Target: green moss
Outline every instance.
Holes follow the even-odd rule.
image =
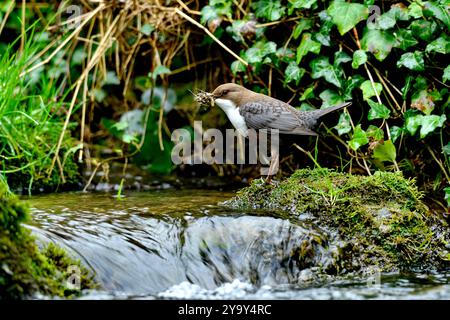
[[[80,289],[95,288],[92,275],[82,266],[80,262],[69,257],[64,250],[53,244],[47,245],[43,250],[39,250],[34,238],[28,229],[20,225],[29,219],[28,208],[14,196],[6,195],[5,186],[0,183],[0,299],[19,299],[39,293],[51,296],[70,297],[79,293],[79,290],[72,290],[66,286],[66,281],[73,272],[73,266],[79,270],[80,278]]]
[[[421,268],[449,268],[448,253],[445,246],[450,240],[448,228],[445,223],[432,214],[421,200],[422,195],[418,190],[413,180],[405,179],[401,173],[377,172],[371,176],[359,176],[336,172],[328,169],[303,169],[296,172],[277,186],[268,185],[260,180],[254,181],[252,185],[238,192],[237,196],[225,204],[240,208],[259,208],[283,210],[295,215],[306,212],[312,213],[318,224],[332,233],[336,232],[344,242],[343,249],[334,262],[337,271],[354,271],[374,264],[386,271]]]

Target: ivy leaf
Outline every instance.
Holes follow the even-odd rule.
[[[312,26],[312,20],[310,19],[301,19],[297,24],[293,32],[293,38],[296,39],[301,35],[304,30],[307,30],[311,28]]]
[[[446,54],[450,52],[450,39],[444,34],[441,35],[441,36],[432,42],[428,44],[425,50],[427,52],[436,52],[444,54]]]
[[[353,69],[356,69],[361,65],[367,62],[367,55],[365,51],[361,50],[356,50],[353,55],[352,66]]]
[[[200,20],[202,24],[205,24],[213,20],[218,18],[218,15],[216,10],[213,6],[207,5],[208,6],[204,6],[201,11],[201,18]]]
[[[276,44],[273,42],[258,41],[250,48],[246,50],[245,55],[246,61],[251,64],[263,63],[265,59],[264,58],[273,53],[276,53]]]
[[[442,76],[443,82],[445,82],[450,79],[450,65],[449,65],[444,69],[443,78]]]
[[[377,60],[382,61],[387,57],[396,43],[395,37],[391,33],[387,31],[383,31],[371,29],[367,29],[363,36],[361,40],[361,46],[364,51],[370,52],[374,55]]]
[[[379,28],[383,30],[389,29],[395,26],[396,22],[396,17],[394,12],[390,10],[389,11],[383,14],[378,18],[376,22]]]
[[[336,91],[329,89],[325,89],[319,96],[322,100],[323,101],[320,109],[324,109],[344,102],[344,101],[341,96]]]
[[[233,74],[235,75],[239,72],[244,72],[246,71],[246,67],[241,61],[237,60],[235,60],[231,65],[230,67]]]
[[[153,25],[149,24],[145,24],[140,28],[140,32],[145,35],[147,36],[151,36],[150,35],[155,29],[155,27]]]
[[[367,137],[372,138],[377,141],[381,140],[384,138],[384,134],[383,130],[374,125],[370,125],[366,131]]]
[[[302,68],[299,67],[295,61],[291,61],[287,67],[285,71],[285,83],[289,83],[293,81],[295,81],[295,82],[297,86],[299,82],[303,76],[306,70]]]
[[[103,80],[103,84],[106,85],[119,85],[120,83],[120,81],[115,71],[107,71],[105,79]]]
[[[448,1],[446,1],[446,4],[442,5],[438,3],[430,1],[428,1],[423,3],[424,8],[423,13],[427,16],[434,17],[441,21],[445,24],[448,29],[450,29],[450,16],[448,10]]]
[[[309,52],[313,52],[314,53],[319,54],[321,46],[321,44],[311,39],[311,35],[310,33],[306,33],[302,36],[302,40],[297,50],[296,60],[297,64],[299,64],[304,56]]]
[[[337,125],[333,127],[333,128],[337,130],[339,136],[350,132],[352,128],[351,126],[350,117],[348,113],[346,112],[344,112],[340,114],[339,120]]]
[[[399,29],[399,30],[394,33],[394,34],[396,41],[395,47],[401,48],[402,50],[406,50],[410,47],[416,45],[418,42],[414,37],[411,30],[405,29]]]
[[[338,28],[339,34],[343,35],[354,27],[361,21],[367,19],[369,11],[367,7],[361,4],[355,3],[349,3],[342,0],[334,0],[331,4],[327,10],[327,12],[331,17],[333,22]]]
[[[355,88],[360,86],[363,81],[364,83],[364,78],[361,76],[357,74],[352,77],[349,77],[345,82],[344,87],[345,87],[343,95],[343,99],[346,100],[351,100],[352,98],[352,93]]]
[[[155,80],[157,77],[162,75],[170,73],[170,69],[163,65],[158,65],[154,70],[154,71],[149,73],[149,76]]]
[[[304,90],[304,92],[300,98],[299,101],[303,101],[308,99],[310,98],[314,98],[315,96],[313,91],[314,89],[314,85],[311,86]]]
[[[435,21],[430,21],[423,19],[419,19],[421,20],[416,20],[411,23],[410,28],[411,29],[414,36],[419,38],[429,43],[432,39],[435,32],[436,33],[439,29],[439,27]]]
[[[270,21],[274,21],[278,20],[284,15],[286,7],[282,6],[279,0],[260,0],[258,1],[253,3],[251,7],[255,9],[255,13],[258,18],[263,18]]]
[[[450,187],[446,187],[445,189],[444,187],[444,199],[446,200],[448,208],[449,206],[450,208]]]
[[[396,150],[395,146],[391,140],[386,140],[388,141],[381,142],[377,144],[374,148],[373,153],[373,157],[381,161],[394,162],[396,158]]]
[[[411,108],[419,110],[428,115],[432,112],[435,106],[434,100],[434,96],[430,95],[427,89],[423,89],[415,92],[414,93],[411,97]]]
[[[376,82],[375,81],[374,85],[376,92],[374,90],[372,86],[371,81],[367,80],[363,82],[360,87],[362,91],[364,100],[369,100],[369,98],[370,98],[377,95],[379,96],[382,90],[382,86],[380,83]]]
[[[320,57],[311,61],[310,66],[312,70],[311,78],[316,79],[321,77],[325,78],[326,81],[340,88],[342,87],[342,80],[343,74],[342,70],[335,67],[330,64],[327,57]]]
[[[289,2],[292,6],[293,8],[298,9],[304,8],[305,9],[309,9],[318,2],[316,1],[318,0],[289,0]]]
[[[368,116],[368,120],[381,119],[388,119],[390,115],[390,111],[387,107],[382,104],[377,103],[369,99],[367,101],[371,108],[369,111]]]
[[[355,151],[357,151],[360,147],[365,145],[369,143],[369,139],[368,139],[365,131],[361,129],[361,125],[359,125],[355,127],[354,132],[352,138],[348,143],[351,149]]]
[[[441,127],[442,127],[446,120],[446,116],[444,114],[440,116],[434,115],[429,115],[423,116],[421,123],[420,138],[422,139],[426,137],[429,133],[433,132],[436,128]]]
[[[414,53],[410,52],[403,54],[397,62],[397,67],[399,67],[403,66],[411,70],[416,71],[423,71],[425,70],[424,65],[423,52],[419,51],[415,51]]]
[[[443,149],[442,153],[443,153],[448,156],[450,156],[450,142],[448,143],[446,143],[448,144],[444,146]]]
[[[331,44],[331,40],[330,36],[331,30],[334,25],[331,18],[324,9],[323,11],[319,12],[320,23],[320,27],[319,31],[314,33],[314,40],[318,41],[320,43],[325,46],[330,46]]]
[[[391,126],[390,129],[390,135],[393,142],[395,143],[396,141],[401,135],[403,131],[404,130],[400,127],[396,126]]]
[[[336,51],[334,57],[334,66],[337,67],[342,63],[346,63],[347,62],[352,61],[352,58],[346,53],[342,51]]]
[[[416,19],[423,17],[422,7],[416,2],[412,2],[408,7],[408,15]]]
[[[422,115],[420,115],[406,116],[406,112],[405,114],[406,118],[405,123],[405,127],[408,132],[413,136],[414,136],[417,130],[420,126],[422,122],[422,120],[424,116]]]

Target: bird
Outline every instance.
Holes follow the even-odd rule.
[[[211,94],[213,101],[217,105],[223,110],[238,133],[244,137],[248,137],[249,132],[249,128],[256,131],[262,129],[276,129],[280,134],[318,136],[318,135],[313,129],[317,124],[318,120],[326,114],[336,111],[351,105],[351,102],[345,102],[338,105],[327,108],[310,111],[301,111],[282,101],[272,97],[259,93],[254,92],[244,87],[234,83],[225,83],[217,87]],[[278,150],[272,150],[272,154],[266,182],[271,183],[271,177],[278,169],[278,161],[279,157]]]
[[[317,125],[318,119],[327,114],[341,109],[350,106],[352,102],[347,102],[327,108],[309,111],[301,111],[282,101],[272,97],[259,93],[254,92],[244,87],[234,83],[225,83],[217,87],[212,93],[212,97],[215,103],[223,110],[234,127],[242,136],[247,137],[249,128],[257,130],[262,129],[278,129],[280,134],[317,136],[318,134],[312,129]]]

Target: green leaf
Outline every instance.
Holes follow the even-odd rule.
[[[367,80],[363,82],[360,87],[363,93],[363,99],[365,100],[369,100],[369,98],[378,95],[379,97],[382,90],[382,86],[380,83],[376,82],[375,81],[374,86],[376,91],[374,91],[372,84],[370,80]]]
[[[421,123],[420,138],[422,139],[426,137],[429,133],[433,132],[436,128],[441,127],[442,127],[446,120],[446,116],[444,114],[440,116],[434,115],[429,115],[423,116]]]
[[[338,28],[339,32],[342,36],[354,27],[361,21],[367,19],[368,15],[368,8],[362,4],[354,3],[349,3],[342,0],[334,0],[331,4],[327,10],[327,12],[331,17],[333,22]]]
[[[246,67],[241,61],[237,60],[235,60],[231,65],[230,67],[233,74],[235,75],[240,72],[244,72],[246,71]]]
[[[444,187],[444,199],[446,200],[448,208],[449,206],[450,208],[450,187],[446,187],[445,189]]]
[[[418,42],[414,37],[411,30],[403,29],[399,29],[394,33],[395,39],[396,40],[395,47],[401,48],[402,50],[406,50],[410,47],[415,45],[419,43]]]
[[[326,81],[340,88],[342,87],[342,83],[343,73],[341,69],[335,67],[330,64],[327,57],[322,56],[311,61],[310,65],[312,72],[311,76],[313,79],[317,79],[321,77],[325,78]]]
[[[349,114],[346,112],[344,112],[340,114],[339,120],[337,125],[333,127],[333,128],[337,130],[339,136],[350,132],[352,128]]]
[[[301,19],[297,24],[293,32],[293,38],[296,39],[301,35],[304,30],[307,30],[311,28],[313,23],[311,19]]]
[[[395,38],[390,32],[371,29],[367,29],[363,36],[361,40],[361,46],[364,51],[370,52],[375,56],[377,60],[382,61],[386,58],[391,51],[396,42]]]
[[[436,52],[444,54],[446,54],[450,52],[450,39],[444,34],[441,35],[441,36],[432,42],[428,44],[425,50],[427,52]]]
[[[299,65],[302,59],[308,52],[312,52],[318,54],[319,54],[321,46],[321,44],[311,39],[311,35],[310,33],[306,33],[302,36],[302,40],[297,50],[296,61]]]
[[[295,82],[297,86],[299,82],[303,76],[306,70],[304,69],[299,67],[295,61],[291,61],[287,67],[284,74],[285,76],[285,82],[288,83],[295,81]]]
[[[411,23],[410,28],[412,30],[412,34],[416,37],[418,37],[423,40],[427,42],[429,42],[432,40],[433,36],[439,29],[439,27],[435,21],[429,21],[422,19],[418,20],[416,20]]]
[[[370,125],[366,131],[367,136],[368,138],[372,138],[377,141],[381,140],[384,138],[384,134],[383,130],[374,125]]]
[[[368,116],[368,120],[381,119],[388,119],[390,115],[390,111],[387,107],[382,104],[376,103],[369,99],[367,101],[371,108],[369,111]]]
[[[289,0],[290,5],[291,4],[293,8],[297,9],[301,9],[301,8],[305,9],[309,9],[318,2],[316,1],[318,0]]]
[[[326,12],[324,9],[323,11],[319,12],[320,23],[320,27],[319,31],[314,33],[313,38],[315,40],[325,46],[330,46],[331,44],[331,36],[330,38],[331,30],[334,25],[331,18]]]
[[[159,76],[170,73],[170,69],[163,65],[158,65],[154,70],[153,72],[149,73],[149,76],[155,79]]]
[[[143,34],[147,36],[151,36],[150,35],[155,29],[155,27],[153,25],[149,24],[145,24],[141,26],[140,31]]]
[[[299,101],[303,101],[308,99],[310,98],[314,98],[315,96],[313,91],[314,89],[314,85],[311,86],[304,90],[304,92],[300,98]]]
[[[422,115],[416,115],[412,116],[406,117],[405,123],[405,127],[408,132],[413,136],[414,136],[417,130],[420,126],[422,122],[422,120],[424,116]]]
[[[352,58],[346,53],[342,51],[336,51],[334,57],[334,66],[337,67],[341,64],[344,63],[351,61],[352,61]]]
[[[255,13],[258,18],[263,18],[270,21],[274,21],[278,20],[284,15],[285,11],[285,7],[281,4],[279,0],[260,0],[252,4],[252,8],[255,9]]]
[[[450,65],[448,65],[444,70],[443,76],[442,78],[444,83],[448,80],[450,79]]]
[[[270,54],[275,53],[276,51],[276,44],[273,42],[271,42],[257,41],[251,48],[247,49],[244,55],[246,59],[247,62],[251,64],[263,63],[265,59],[264,58]]]
[[[450,142],[448,143],[446,143],[448,144],[444,146],[443,149],[442,153],[443,153],[448,156],[450,156]]]
[[[408,15],[416,19],[423,17],[422,8],[417,2],[412,2],[408,7]]]
[[[423,89],[416,91],[411,97],[411,108],[419,110],[428,115],[432,112],[435,107],[434,98],[428,91],[427,89]]]
[[[201,11],[201,16],[200,20],[202,24],[205,24],[213,20],[218,18],[218,15],[216,10],[213,6],[207,5],[208,6],[204,6]]]
[[[323,103],[322,101],[321,109],[322,109],[334,106],[344,102],[340,94],[339,94],[335,91],[330,89],[326,89],[318,96],[322,99]]]
[[[356,69],[361,65],[367,62],[367,55],[365,51],[361,50],[356,50],[353,55],[352,68],[355,69]]]
[[[103,84],[106,85],[119,85],[120,83],[120,81],[117,76],[115,71],[107,71],[105,79],[103,80]]]
[[[394,162],[396,158],[396,150],[395,146],[391,140],[386,140],[388,141],[381,142],[377,144],[374,148],[373,153],[373,158],[377,159],[381,161]]]
[[[362,146],[363,146],[370,142],[364,130],[361,129],[361,125],[357,125],[359,126],[355,127],[354,132],[352,138],[348,143],[351,149],[355,150],[356,151]]]
[[[390,129],[390,135],[393,142],[395,143],[396,141],[401,135],[403,131],[404,130],[400,127],[396,126],[391,126]]]
[[[346,100],[351,100],[352,98],[352,93],[354,89],[360,86],[363,81],[364,83],[364,78],[358,74],[357,74],[352,77],[350,77],[345,81],[344,88],[343,99]]]
[[[415,51],[414,53],[410,52],[403,54],[397,62],[397,67],[399,67],[403,66],[414,71],[425,71],[424,64],[423,52],[419,51]]]
[[[381,15],[376,21],[377,24],[380,29],[384,30],[389,29],[394,27],[396,23],[396,18],[394,13],[392,12],[394,11],[389,10],[389,11]]]
[[[450,23],[449,4],[447,0],[446,3],[442,5],[439,3],[431,1],[428,1],[423,3],[424,8],[423,12],[425,16],[434,17],[441,21],[446,25],[447,29],[450,29]]]

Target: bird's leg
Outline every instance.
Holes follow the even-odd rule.
[[[269,169],[268,174],[266,179],[266,183],[271,184],[272,178],[273,174],[274,176],[276,172],[275,168],[278,168],[279,155],[278,151],[274,150],[272,150],[272,154],[271,155]]]

